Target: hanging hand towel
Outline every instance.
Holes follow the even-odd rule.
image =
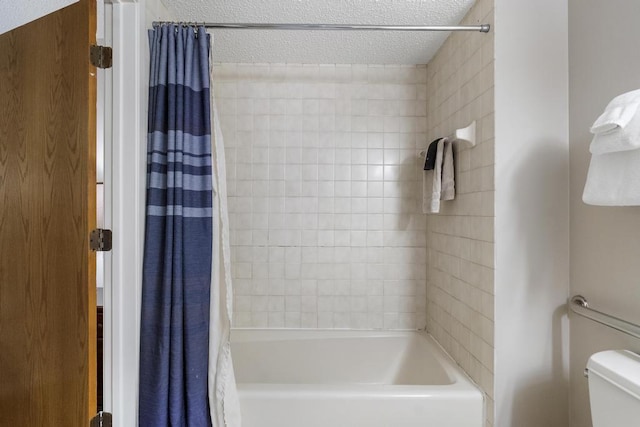
[[[443,165],[442,170],[441,200],[453,200],[455,197],[455,175],[454,166],[453,143],[445,138],[444,143]]]
[[[591,205],[612,206],[640,206],[640,149],[595,155],[592,155],[583,197],[584,202]]]
[[[442,181],[442,172],[444,148],[445,139],[440,139],[437,144],[436,156],[434,170],[427,170],[423,172],[423,202],[422,209],[423,213],[438,213],[440,209],[440,201]]]
[[[437,151],[437,145],[441,138],[438,138],[431,143],[426,151],[425,156],[425,161],[424,165],[423,170],[427,171],[428,170],[434,170],[435,166]]]
[[[640,90],[629,92],[615,98],[608,104],[603,113],[594,123],[590,130],[594,135],[590,148],[591,154],[602,154],[636,149],[640,148]]]

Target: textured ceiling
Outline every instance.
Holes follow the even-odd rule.
[[[449,34],[441,32],[331,31],[240,30],[214,30],[214,53],[216,62],[322,63],[413,64],[425,64],[430,60]],[[457,25],[472,5],[475,0],[163,0],[176,20],[204,22],[299,23],[419,25]]]

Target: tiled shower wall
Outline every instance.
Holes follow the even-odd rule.
[[[224,134],[227,163],[235,300],[234,327],[267,327],[410,329],[425,327],[426,319],[426,217],[420,212],[421,170],[416,154],[426,146],[426,66],[258,64],[225,64],[216,64],[214,89]]]
[[[428,256],[427,329],[486,393],[486,426],[493,426],[494,318],[494,163],[494,25],[489,34],[467,33],[453,33],[428,65],[427,73],[428,125],[427,134],[429,138],[449,134],[454,128],[466,126],[473,120],[477,120],[478,144],[473,148],[457,147],[456,166],[456,200],[442,203],[441,214],[428,217],[427,246]],[[461,24],[494,23],[494,0],[478,0]]]

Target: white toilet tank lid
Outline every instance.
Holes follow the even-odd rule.
[[[595,374],[632,394],[640,400],[640,355],[627,350],[609,350],[593,354],[588,361],[587,366],[590,375]]]

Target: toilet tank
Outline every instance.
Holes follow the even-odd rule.
[[[640,427],[640,355],[626,350],[611,350],[597,353],[591,356],[587,365],[590,402],[593,427]]]

